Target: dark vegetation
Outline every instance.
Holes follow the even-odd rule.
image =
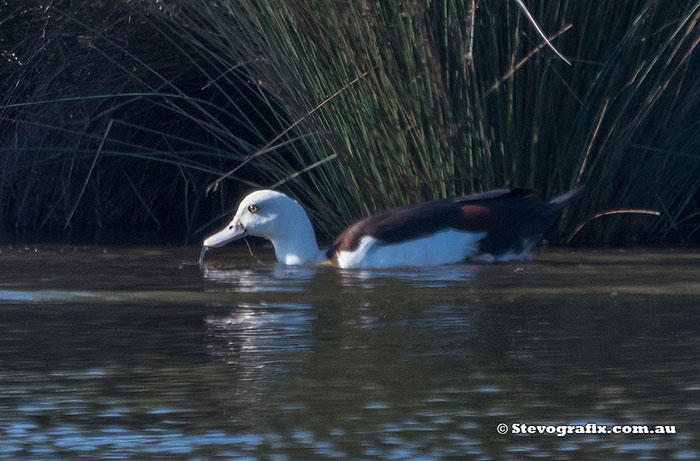
[[[111,233],[125,239],[199,240],[201,229],[230,211],[241,194],[252,188],[273,187],[292,194],[305,204],[322,236],[329,237],[354,218],[395,205],[505,186],[534,187],[545,198],[586,183],[585,194],[569,209],[556,233],[560,239],[599,212],[622,209],[659,210],[660,216],[615,214],[599,217],[580,229],[574,243],[636,242],[699,243],[700,231],[700,1],[530,1],[524,2],[557,48],[573,62],[570,67],[549,50],[514,1],[445,0],[440,2],[183,0],[163,4],[152,0],[100,2],[57,0],[46,3],[0,0],[0,228],[9,240],[61,235],[84,241]]]
[[[0,111],[0,140],[2,152],[2,183],[0,187],[0,223],[7,239],[30,239],[69,235],[75,240],[108,239],[185,241],[200,224],[231,206],[242,190],[263,185],[253,172],[241,171],[245,178],[223,184],[217,193],[204,198],[205,185],[275,131],[255,122],[240,122],[238,113],[250,111],[245,76],[237,75],[239,81],[214,88],[206,77],[206,60],[190,61],[190,42],[176,35],[167,36],[158,22],[176,19],[146,2],[114,2],[62,1],[43,8],[30,1],[13,6],[3,5],[1,86],[3,99]],[[259,117],[268,117],[269,110],[263,103]]]

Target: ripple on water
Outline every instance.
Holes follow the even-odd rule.
[[[394,284],[398,282],[408,283],[412,286],[419,288],[444,288],[473,280],[478,273],[480,267],[461,264],[435,267],[431,268],[415,268],[369,269],[338,270],[342,286],[359,286],[365,289],[370,289]]]
[[[290,354],[309,353],[314,342],[311,330],[316,317],[315,311],[310,305],[288,303],[284,304],[241,304],[224,315],[208,315],[204,320],[207,327],[211,354],[217,358],[241,364],[241,351],[245,351],[245,360],[255,364],[269,363],[269,356],[282,353],[287,358]],[[298,355],[294,360],[299,360]]]
[[[281,293],[300,293],[306,290],[309,283],[315,276],[321,268],[310,266],[285,266],[277,264],[270,264],[253,268],[230,266],[216,266],[204,265],[202,272],[204,279],[229,288],[231,292],[246,293],[274,292]]]
[[[111,428],[94,433],[90,433],[80,428],[72,426],[63,426],[45,432],[37,431],[24,437],[14,434],[12,439],[0,441],[0,448],[4,454],[26,452],[36,456],[56,455],[60,452],[75,452],[79,453],[100,451],[100,459],[116,456],[134,455],[138,453],[185,454],[193,453],[201,449],[216,446],[226,447],[238,456],[255,450],[263,443],[263,437],[253,434],[230,434],[220,431],[211,431],[196,435],[173,432],[159,433],[152,431],[136,431],[119,428]]]

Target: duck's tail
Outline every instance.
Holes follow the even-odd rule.
[[[553,205],[553,209],[557,211],[562,209],[571,200],[578,195],[583,192],[585,186],[579,186],[565,193],[554,198],[548,202],[551,205]]]

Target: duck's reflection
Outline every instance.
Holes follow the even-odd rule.
[[[243,293],[270,292],[304,292],[307,286],[317,273],[320,268],[313,266],[288,266],[276,264],[262,264],[252,267],[220,266],[205,264],[201,268],[204,279],[215,283],[228,285],[232,291]]]
[[[316,316],[313,308],[309,305],[292,303],[278,304],[241,304],[227,315],[211,315],[205,318],[208,335],[208,345],[211,355],[235,367],[241,372],[244,379],[258,379],[263,374],[284,372],[305,359],[305,354],[311,351],[313,343],[313,327]]]
[[[204,279],[221,285],[227,285],[228,291],[243,293],[274,292],[310,292],[311,284],[318,275],[323,274],[321,286],[331,283],[344,287],[355,287],[367,289],[403,283],[415,288],[444,288],[474,280],[478,275],[482,267],[478,265],[459,264],[425,268],[417,267],[403,267],[387,269],[340,269],[333,267],[314,265],[288,266],[277,263],[264,263],[241,266],[209,264],[205,263],[200,267]]]
[[[409,267],[386,269],[338,269],[342,286],[354,286],[358,285],[364,288],[372,288],[388,284],[393,284],[397,281],[408,283],[412,286],[418,288],[444,288],[454,284],[466,282],[474,279],[478,275],[479,266],[461,264],[427,268],[415,267]]]

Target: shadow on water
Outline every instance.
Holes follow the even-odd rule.
[[[0,457],[42,459],[132,458],[142,456],[307,459],[330,458],[424,459],[471,458],[519,459],[524,457],[698,459],[698,422],[700,413],[700,309],[700,254],[690,252],[548,251],[538,253],[531,263],[351,272],[327,267],[282,267],[271,261],[253,262],[237,249],[216,253],[201,270],[196,264],[196,248],[3,248],[0,254],[0,384]],[[498,423],[515,424],[676,425],[676,434],[497,434]]]

